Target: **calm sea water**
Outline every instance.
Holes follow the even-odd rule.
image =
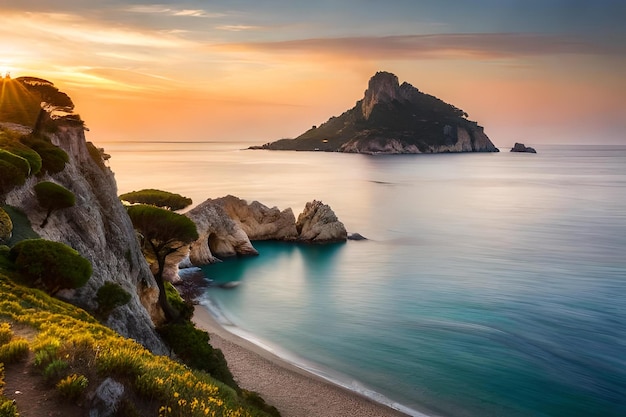
[[[256,241],[259,257],[231,260],[203,268],[206,276],[218,282],[242,281],[235,289],[211,288],[205,304],[235,331],[320,374],[380,399],[434,416],[626,416],[626,147],[559,146],[538,147],[539,154],[487,154],[380,156],[240,150],[245,144],[214,143],[104,143],[121,192],[154,187],[192,196],[195,203],[229,194],[281,208],[292,207],[297,216],[308,200],[320,199],[331,206],[350,232],[361,233],[370,240],[327,246],[312,246]]]

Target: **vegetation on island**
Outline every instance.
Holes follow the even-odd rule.
[[[192,204],[192,199],[183,196],[179,194],[169,192],[155,189],[144,189],[142,190],[129,192],[119,196],[120,200],[133,204],[141,204],[150,205],[175,211],[184,209]]]

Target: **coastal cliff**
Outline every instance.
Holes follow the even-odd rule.
[[[318,127],[314,126],[309,130],[294,139],[283,139],[260,146],[251,149],[321,151],[334,151],[350,153],[383,154],[405,154],[459,152],[499,152],[495,146],[476,122],[468,120],[465,112],[433,96],[423,93],[405,81],[400,85],[397,76],[388,72],[378,72],[370,80],[363,99],[359,100],[354,107],[337,117],[333,117]]]
[[[89,150],[82,125],[60,124],[56,132],[46,134],[52,143],[65,151],[69,159],[61,172],[28,177],[24,184],[8,192],[4,197],[5,203],[22,211],[28,219],[34,232],[45,239],[64,243],[73,248],[90,261],[93,267],[93,274],[84,286],[75,290],[65,290],[59,293],[60,297],[93,311],[97,308],[96,292],[106,282],[116,283],[131,295],[130,302],[113,310],[107,320],[107,325],[122,335],[136,340],[157,354],[167,354],[167,349],[156,333],[153,323],[162,319],[162,312],[157,304],[158,290],[152,274],[142,254],[132,225],[126,211],[117,197],[117,188],[113,174],[100,157]],[[50,216],[46,226],[40,227],[47,212],[39,206],[33,188],[39,181],[50,181],[65,187],[76,196],[76,204],[72,207],[56,211]]]

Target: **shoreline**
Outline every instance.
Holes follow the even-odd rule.
[[[221,349],[236,381],[242,388],[259,393],[267,403],[277,408],[283,417],[348,417],[356,415],[366,417],[388,417],[427,416],[414,410],[400,410],[378,402],[362,394],[328,380],[321,376],[297,366],[254,343],[229,331],[220,324],[204,305],[197,303],[192,320],[196,326],[210,334],[210,342],[213,347]]]

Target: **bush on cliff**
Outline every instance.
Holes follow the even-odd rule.
[[[23,172],[19,168],[12,164],[6,161],[0,159],[0,195],[4,195],[16,187],[24,184],[26,178]]]
[[[92,273],[91,263],[72,248],[62,243],[39,239],[31,239],[21,241],[11,248],[10,257],[15,264],[17,270],[28,284],[44,288],[49,294],[54,294],[61,289],[71,289],[83,286],[89,279]]]
[[[43,208],[47,210],[47,214],[40,227],[46,227],[49,217],[54,210],[57,210],[71,207],[75,205],[75,195],[64,187],[52,182],[45,181],[39,183],[34,186],[34,189],[39,205]]]
[[[41,156],[35,151],[23,143],[22,144],[22,139],[26,140],[24,136],[16,132],[10,131],[0,131],[0,148],[6,151],[23,158],[29,163],[30,170],[29,175],[36,175],[41,169],[42,161]]]
[[[190,322],[174,323],[163,326],[159,329],[159,333],[174,352],[184,363],[193,368],[207,372],[210,375],[237,390],[240,390],[227,366],[227,363],[221,350],[213,348],[209,343],[209,334],[202,330],[198,329]]]
[[[0,244],[6,244],[12,236],[13,226],[11,219],[8,213],[4,209],[0,207]]]
[[[98,307],[96,313],[104,319],[108,318],[109,314],[117,307],[127,304],[131,299],[131,295],[118,284],[111,282],[105,282],[97,291],[96,296]]]
[[[184,209],[185,208],[192,204],[192,199],[173,193],[165,191],[153,189],[143,189],[143,190],[126,193],[119,196],[120,200],[128,202],[132,204],[143,204],[155,206],[175,211]]]
[[[47,140],[39,136],[31,135],[22,139],[22,143],[29,147],[33,150],[38,153],[42,160],[42,164],[40,172],[45,173],[54,174],[62,171],[69,160],[67,153]]]

